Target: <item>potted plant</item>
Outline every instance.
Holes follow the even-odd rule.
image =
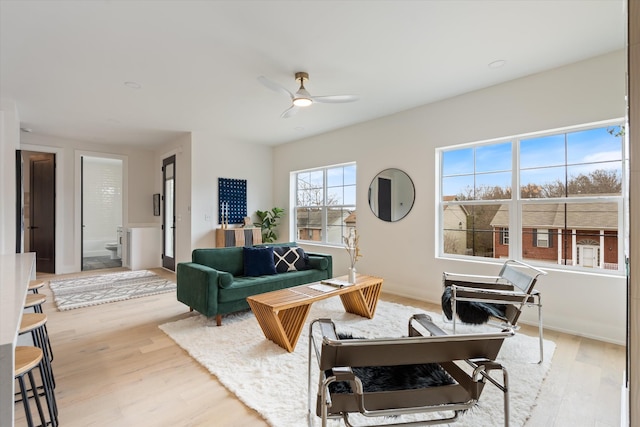
[[[261,222],[254,223],[255,226],[261,228],[262,235],[262,239],[264,243],[271,243],[277,240],[277,236],[275,233],[274,229],[277,225],[277,221],[282,217],[285,211],[283,208],[275,207],[270,210],[265,211],[257,210],[256,214]]]

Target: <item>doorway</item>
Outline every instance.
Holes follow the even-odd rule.
[[[122,159],[91,156],[81,156],[81,243],[82,271],[122,267],[122,262],[123,185],[123,163]]]
[[[55,169],[55,153],[49,153],[20,150],[17,156],[16,167],[18,186],[21,192],[18,196],[18,203],[22,204],[20,209],[22,218],[18,219],[19,227],[17,231],[18,237],[22,237],[22,245],[24,252],[34,252],[36,256],[36,272],[55,273],[55,227],[56,223],[55,210],[56,199],[55,190],[56,186]]]
[[[162,169],[163,175],[163,194],[162,198],[163,214],[163,223],[162,227],[163,233],[163,243],[162,266],[167,269],[175,272],[175,181],[176,171],[175,166],[176,159],[174,155],[163,160],[163,165]]]

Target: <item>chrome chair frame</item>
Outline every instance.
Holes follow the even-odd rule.
[[[314,426],[315,415],[321,418],[322,426],[326,426],[328,419],[342,419],[347,426],[353,426],[349,418],[349,413],[358,413],[365,417],[384,417],[441,411],[447,414],[442,418],[403,422],[388,422],[377,426],[413,426],[449,423],[457,420],[460,414],[476,405],[486,382],[490,382],[504,393],[504,425],[509,426],[509,395],[507,368],[494,361],[504,340],[516,333],[511,329],[493,333],[449,335],[430,321],[430,317],[424,314],[416,314],[410,318],[408,324],[409,336],[401,338],[357,339],[339,339],[333,322],[329,319],[315,319],[309,327],[308,384],[308,426]],[[369,393],[365,391],[361,380],[350,367],[412,365],[410,364],[437,363],[454,379],[454,384],[408,390],[380,391]],[[348,381],[353,393],[331,393],[329,385],[338,381]],[[318,372],[317,391],[313,400],[314,365]],[[494,369],[502,372],[501,381],[490,374]]]
[[[443,291],[447,286],[451,286],[451,302],[453,333],[456,334],[457,312],[457,301],[463,301],[502,304],[507,305],[506,316],[497,318],[502,322],[495,326],[502,328],[508,327],[518,331],[519,327],[517,323],[523,308],[527,306],[538,306],[539,363],[543,363],[543,330],[542,301],[540,292],[534,288],[540,275],[545,276],[547,272],[523,262],[511,259],[504,262],[497,276],[478,275],[443,272]],[[443,321],[450,322],[446,317],[443,311]]]

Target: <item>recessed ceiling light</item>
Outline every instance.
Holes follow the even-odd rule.
[[[141,85],[139,83],[132,81],[126,81],[128,82],[124,82],[124,85],[132,89],[141,89]]]
[[[300,132],[305,130],[305,127],[301,126],[297,126],[293,129],[296,131]]]
[[[488,64],[488,67],[494,69],[500,68],[504,66],[506,63],[506,61],[504,60],[497,60]]]

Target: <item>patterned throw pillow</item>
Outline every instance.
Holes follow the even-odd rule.
[[[274,255],[274,260],[277,273],[282,273],[290,271],[297,271],[309,269],[309,263],[308,256],[301,247],[293,247],[283,246],[281,247],[273,247]]]

